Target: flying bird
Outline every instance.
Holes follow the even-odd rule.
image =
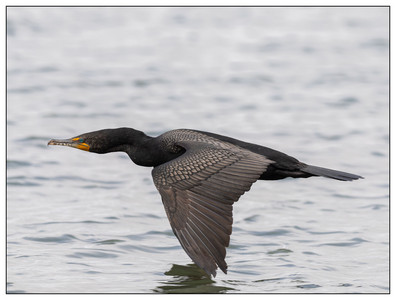
[[[161,196],[166,213],[173,231],[185,251],[193,261],[209,275],[216,276],[217,267],[227,274],[226,249],[229,245],[233,221],[232,206],[251,186],[256,180],[276,180],[288,177],[301,178],[320,176],[343,181],[351,181],[364,177],[344,172],[305,164],[290,156],[278,151],[262,146],[245,142],[225,136],[197,130],[183,129],[172,130],[153,138],[140,131],[130,128],[118,128],[101,130],[83,134],[69,139],[52,139],[47,144],[66,146],[100,154],[119,151],[126,152],[134,163],[141,166],[152,167],[152,175],[154,183]]]

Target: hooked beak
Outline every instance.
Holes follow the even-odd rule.
[[[81,141],[81,139],[77,137],[78,138],[64,139],[51,139],[48,143],[47,145],[54,145],[67,146],[75,148],[86,151],[89,151],[90,147],[89,145]]]

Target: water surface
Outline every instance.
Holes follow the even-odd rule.
[[[7,17],[7,290],[11,293],[376,293],[389,293],[389,227],[388,8],[174,8],[38,8],[9,7]],[[67,148],[46,146],[49,139],[71,137],[88,131],[122,126],[133,127],[154,135],[176,128],[192,128],[219,133],[277,149],[306,162],[362,175],[366,179],[348,183],[321,178],[259,182],[234,205],[234,224],[230,247],[227,251],[228,275],[221,273],[211,279],[192,263],[173,235],[159,196],[152,182],[150,169],[136,166],[122,153],[98,155]]]

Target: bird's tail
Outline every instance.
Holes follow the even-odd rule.
[[[345,172],[329,169],[315,166],[307,165],[301,169],[301,171],[317,176],[321,176],[338,180],[345,181],[349,181],[356,180],[363,177],[361,176]]]

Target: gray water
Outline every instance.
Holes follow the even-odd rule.
[[[271,8],[267,7],[225,8],[133,8],[80,8],[12,7],[7,9],[7,289],[11,293],[173,293],[388,293],[389,289],[389,144],[388,8],[337,8],[331,7]],[[96,129],[131,126],[153,136],[174,128],[191,128],[214,132],[277,149],[308,163],[341,170],[365,176],[364,180],[343,182],[322,178],[296,179],[257,182],[234,206],[234,227],[226,258],[229,268],[227,276],[220,271],[216,278],[209,279],[192,263],[173,235],[160,199],[151,178],[151,169],[135,166],[124,153],[99,155],[64,147],[46,147],[50,138],[67,138]]]

